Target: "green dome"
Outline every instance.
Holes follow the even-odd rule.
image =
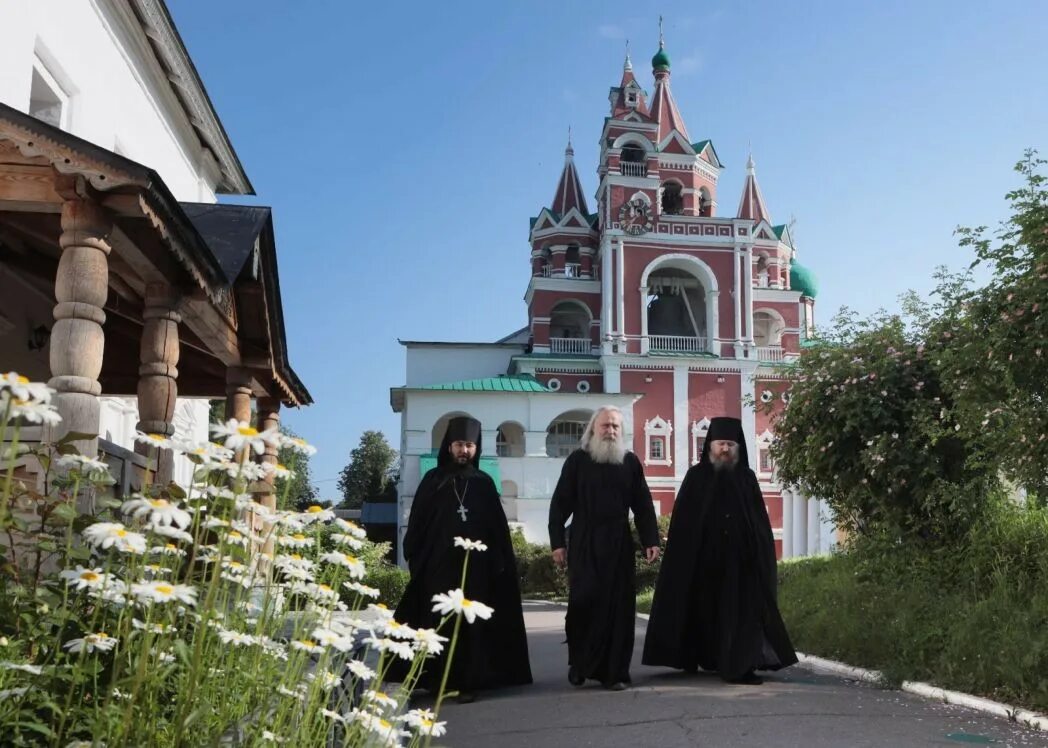
[[[816,298],[818,291],[818,283],[813,272],[796,261],[791,261],[790,272],[791,290],[800,291],[803,297]]]
[[[652,67],[654,71],[663,70],[670,70],[670,59],[664,48],[661,45],[659,50],[652,59]]]

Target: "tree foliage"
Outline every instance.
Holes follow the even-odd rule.
[[[347,508],[360,508],[366,500],[377,498],[387,492],[395,481],[395,466],[398,454],[388,443],[382,432],[369,430],[363,433],[358,446],[352,450],[349,462],[340,473],[338,485],[344,497],[342,505]]]
[[[983,287],[973,283],[971,273],[938,272],[938,286],[928,303],[913,294],[904,297],[902,314],[879,313],[864,321],[844,309],[803,358],[785,374],[791,381],[791,400],[775,424],[778,440],[772,449],[782,481],[828,501],[842,527],[862,533],[885,532],[894,537],[955,538],[999,495],[1002,477],[1022,487],[1042,501],[1048,496],[1048,370],[1045,366],[1048,339],[1048,190],[1040,170],[1045,162],[1029,151],[1015,169],[1024,177],[1024,186],[1008,194],[1013,213],[991,240],[983,227],[958,230],[961,245],[975,250],[975,263],[989,266],[992,277]]]

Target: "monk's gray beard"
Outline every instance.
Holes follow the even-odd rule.
[[[622,464],[627,450],[623,441],[617,440],[606,441],[595,435],[591,438],[586,450],[590,455],[591,459],[598,463]]]
[[[711,464],[715,471],[721,471],[733,468],[738,464],[738,453],[733,453],[729,458],[722,458],[711,456]]]

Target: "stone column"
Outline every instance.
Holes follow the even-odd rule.
[[[568,247],[565,245],[556,245],[550,247],[551,257],[551,275],[554,277],[565,277],[566,256]]]
[[[806,555],[807,549],[807,506],[808,498],[801,494],[795,494],[793,504],[793,550],[794,556],[802,556]]]
[[[820,541],[820,530],[819,517],[820,501],[814,498],[808,500],[807,529],[807,542],[808,540],[807,552],[809,556],[816,555],[821,552]]]
[[[54,439],[72,431],[96,436],[73,444],[85,455],[93,458],[97,454],[101,387],[98,380],[103,363],[105,308],[108,292],[108,255],[111,249],[108,238],[112,228],[112,219],[100,206],[90,200],[72,199],[62,205],[60,246],[62,251],[55,283],[56,305],[54,309],[55,322],[50,339],[50,386],[56,390],[56,404],[62,420],[53,433]]]
[[[793,510],[794,494],[792,490],[788,489],[782,489],[782,516],[781,525],[782,559],[791,558],[794,554],[792,532],[793,534]]]
[[[234,418],[245,423],[251,423],[251,403],[252,391],[250,385],[250,373],[245,369],[238,367],[231,367],[227,370],[226,379],[227,386],[226,391],[227,397],[225,415],[226,420]]]
[[[139,383],[137,387],[139,418],[136,428],[142,432],[160,434],[170,437],[175,431],[172,421],[177,395],[177,366],[180,351],[178,324],[182,320],[177,311],[178,297],[166,283],[152,282],[146,286],[143,330],[140,347]],[[166,486],[172,479],[174,454],[168,450],[158,450],[155,482]],[[148,445],[136,445],[136,450],[146,454],[152,451]]]
[[[753,326],[753,258],[752,245],[747,245],[743,253],[744,267],[744,277],[743,281],[744,291],[744,310],[743,308],[745,331],[745,342],[752,346],[754,341]]]

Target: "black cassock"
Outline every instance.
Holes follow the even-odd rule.
[[[709,438],[700,463],[688,470],[674,506],[666,548],[657,583],[645,640],[643,663],[695,671],[698,667],[718,672],[725,680],[739,679],[753,670],[776,670],[798,661],[777,606],[776,554],[771,526],[756,476],[747,464],[744,444],[737,467],[716,473],[709,462]]]
[[[552,549],[567,547],[569,590],[566,630],[570,665],[581,677],[599,680],[606,685],[630,681],[629,668],[634,644],[635,622],[635,551],[629,526],[629,513],[632,509],[642,547],[659,546],[658,529],[652,499],[638,458],[628,451],[622,464],[597,463],[581,448],[567,458],[551,502],[549,518],[549,530]],[[571,524],[565,544],[565,523],[570,516]]]
[[[483,542],[488,550],[470,553],[464,594],[467,599],[479,601],[495,609],[490,620],[476,619],[471,625],[463,618],[447,689],[466,691],[532,683],[532,678],[515,561],[507,521],[499,496],[491,477],[471,467],[464,470],[447,467],[428,470],[417,489],[402,547],[412,575],[394,617],[416,628],[436,628],[442,616],[432,612],[432,596],[461,587],[465,551],[453,545],[456,536]],[[440,686],[450,641],[441,655],[427,660],[419,685],[433,690]],[[451,618],[440,633],[450,639],[455,618]],[[457,496],[461,496],[466,518],[463,522]],[[399,667],[396,675],[404,676]]]

